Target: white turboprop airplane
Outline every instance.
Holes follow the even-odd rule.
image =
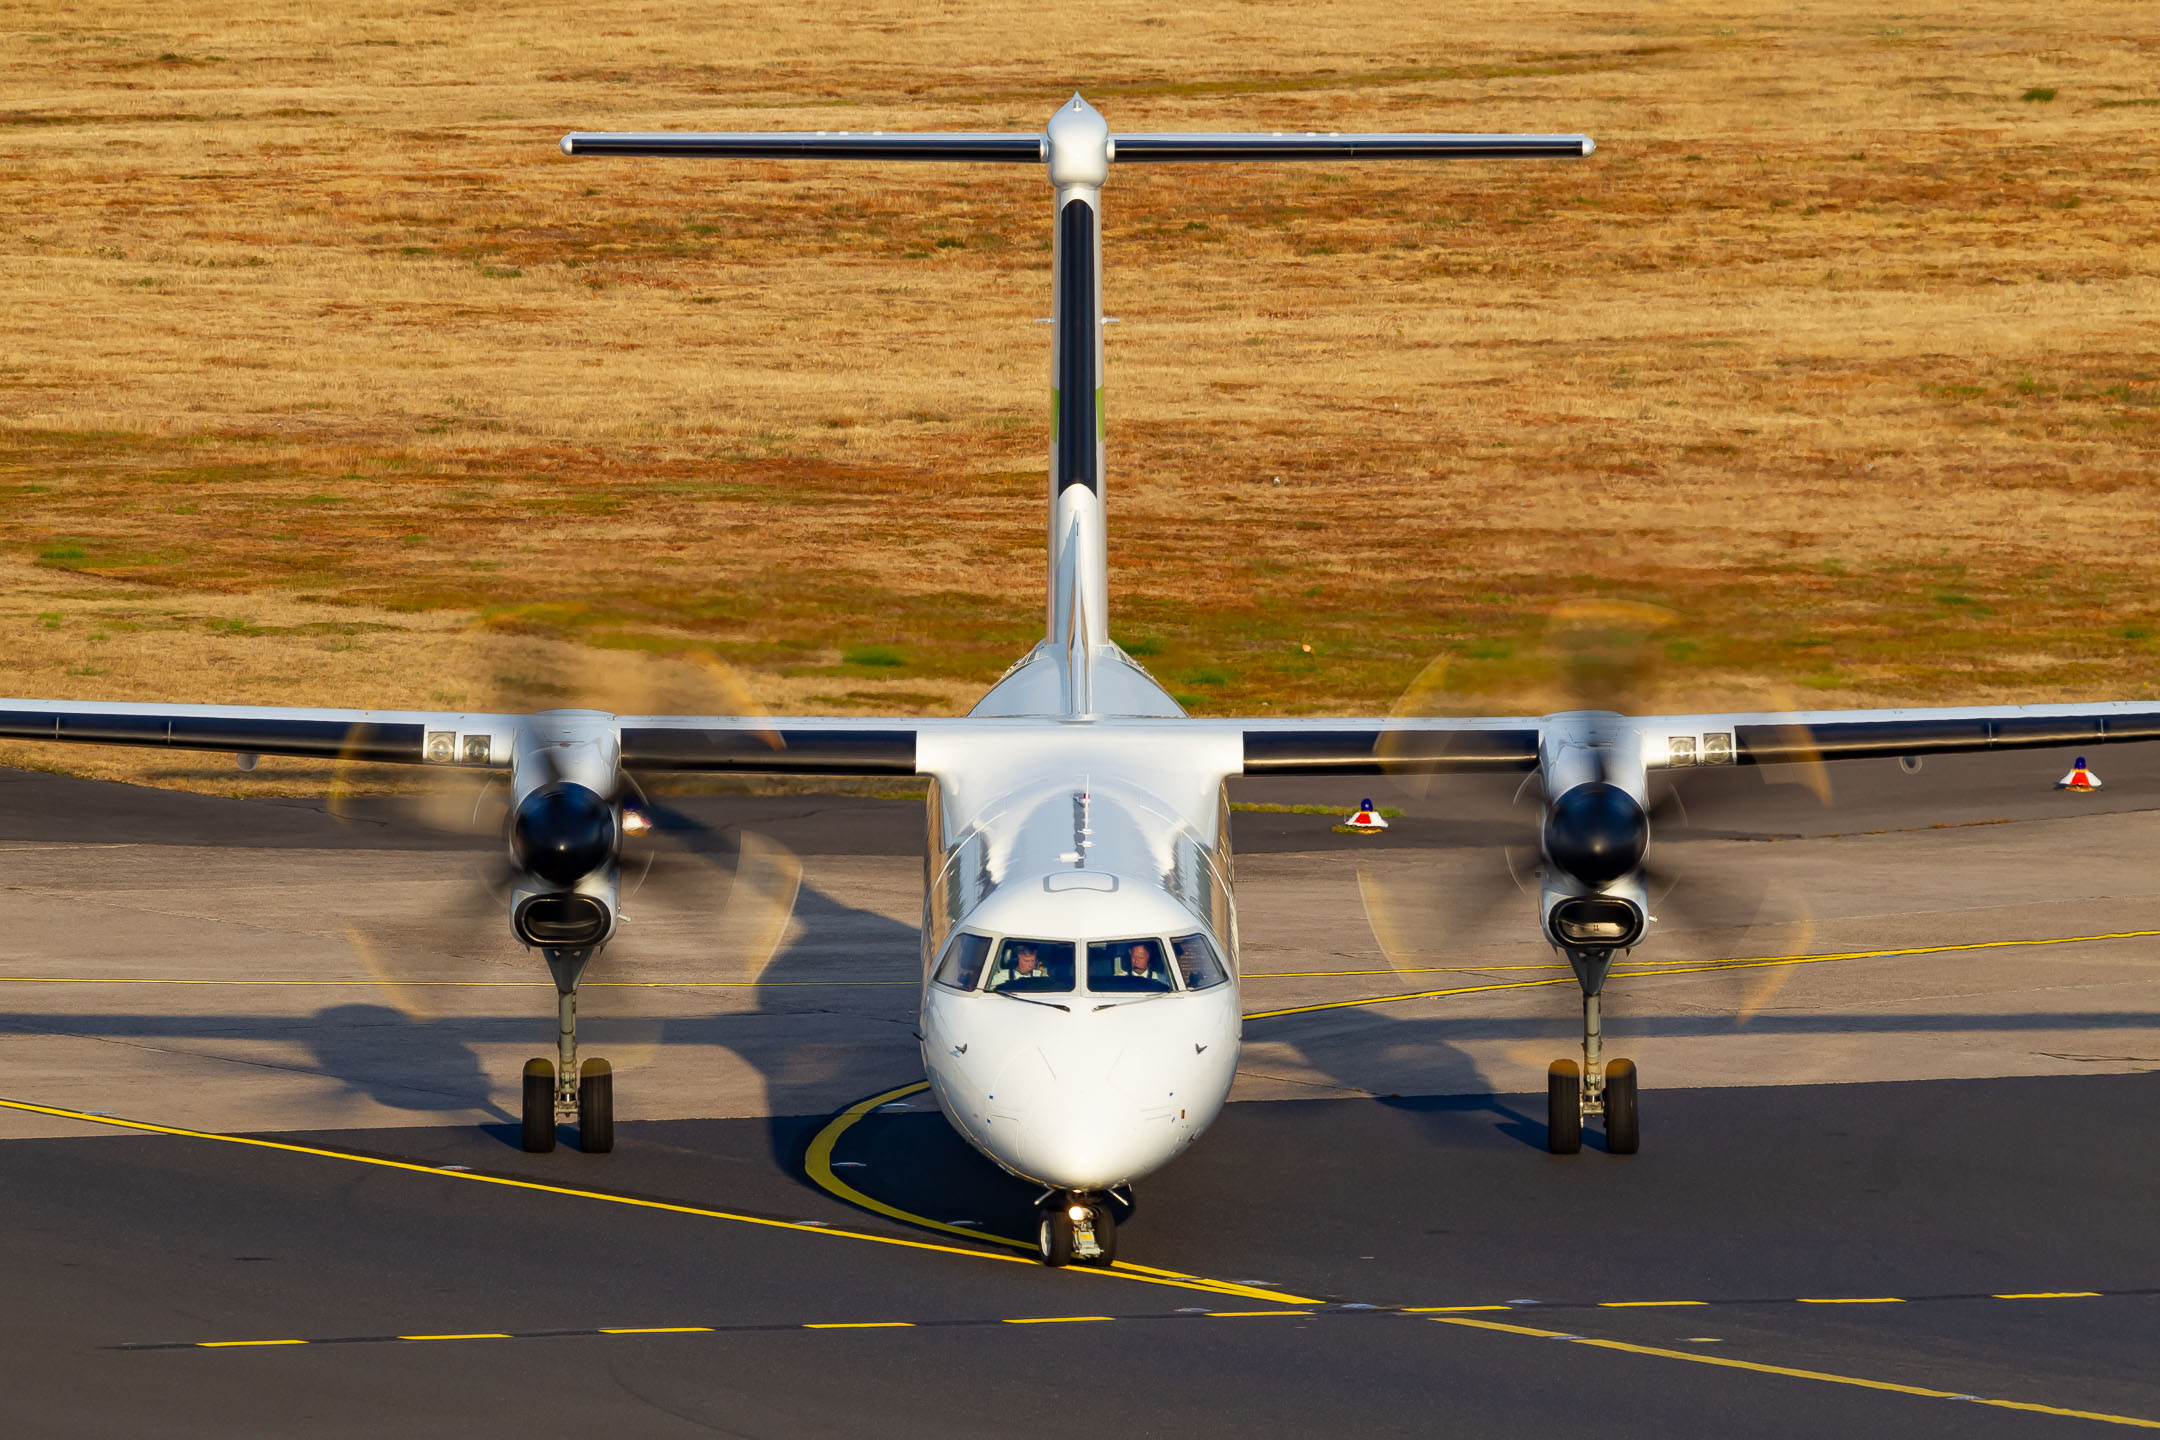
[[[975,1147],[1009,1172],[1042,1186],[1039,1253],[1050,1264],[1110,1262],[1125,1188],[1183,1151],[1220,1112],[1234,1079],[1242,1036],[1226,778],[1239,775],[1522,774],[1542,781],[1540,932],[1570,963],[1585,997],[1582,1059],[1556,1061],[1549,1074],[1549,1148],[1578,1151],[1585,1117],[1601,1117],[1612,1153],[1638,1148],[1636,1070],[1601,1057],[1599,994],[1614,958],[1645,938],[1650,776],[1673,769],[2160,740],[2160,707],[2132,704],[1642,716],[1598,710],[1484,719],[1193,719],[1108,636],[1102,412],[1101,190],[1113,165],[1213,161],[1588,157],[1588,137],[1442,134],[1117,134],[1077,95],[1038,133],[569,134],[568,155],[984,162],[1043,165],[1055,194],[1047,634],[962,719],[886,720],[613,714],[587,710],[492,714],[0,700],[0,736],[28,739],[315,757],[508,773],[511,931],[546,960],[559,991],[559,1058],[525,1067],[525,1148],[552,1149],[557,1120],[576,1120],[582,1150],[612,1148],[612,1075],[605,1061],[576,1056],[576,991],[587,964],[614,934],[632,771],[929,777],[921,1026],[922,1060],[943,1114]]]

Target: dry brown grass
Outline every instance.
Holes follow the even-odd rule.
[[[1115,629],[1200,710],[1381,710],[1434,654],[1516,644],[1563,598],[1626,593],[1692,617],[1688,699],[1752,703],[1777,686],[1824,704],[2152,695],[2160,364],[2153,254],[2160,43],[2138,4],[1744,7],[1690,2],[1538,14],[1514,4],[1050,7],[1003,3],[789,12],[757,5],[353,5],[326,19],[282,5],[116,4],[0,9],[0,615],[14,694],[418,704],[457,681],[445,640],[480,610],[616,648],[711,645],[775,708],[960,710],[1039,629],[1048,198],[1033,171],[566,160],[552,143],[567,128],[1031,128],[1077,82],[1120,128],[1585,129],[1603,148],[1586,164],[1120,170],[1107,193]],[[871,643],[897,648],[903,665],[849,663]]]

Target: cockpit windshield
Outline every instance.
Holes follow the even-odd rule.
[[[1183,975],[1187,990],[1202,990],[1224,983],[1227,978],[1227,972],[1213,945],[1203,932],[1173,938],[1172,943],[1176,957],[1177,967]]]
[[[1161,941],[1153,938],[1090,942],[1088,946],[1088,988],[1094,992],[1160,993],[1173,990],[1175,986]]]
[[[968,932],[961,932],[955,936],[935,977],[936,983],[964,991],[974,990],[979,980],[992,943],[988,937]]]
[[[993,991],[1022,994],[1071,992],[1075,987],[1075,947],[1072,942],[1010,938],[1002,941],[990,973],[989,989]]]

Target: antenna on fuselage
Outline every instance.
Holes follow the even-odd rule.
[[[1103,496],[1106,434],[1103,412],[1101,189],[1113,164],[1276,161],[1579,158],[1594,153],[1595,143],[1585,135],[1410,133],[1113,133],[1099,113],[1077,93],[1056,111],[1040,134],[839,132],[569,133],[560,143],[567,155],[1043,164],[1055,194],[1053,241],[1053,380],[1048,528],[1047,645],[1064,656],[1060,699],[1066,715],[1093,714],[1092,660],[1109,648],[1106,533]]]

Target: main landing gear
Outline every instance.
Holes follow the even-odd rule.
[[[1570,1060],[1555,1060],[1548,1070],[1548,1150],[1555,1154],[1576,1154],[1580,1149],[1585,1117],[1603,1117],[1608,1154],[1634,1154],[1639,1149],[1639,1121],[1636,1068],[1630,1059],[1601,1060],[1601,990],[1616,953],[1612,949],[1568,947],[1564,950],[1583,992],[1582,1065]]]
[[[1109,1194],[1056,1189],[1039,1200],[1038,1251],[1044,1263],[1055,1268],[1079,1263],[1107,1268],[1114,1262],[1116,1247],[1116,1220]]]
[[[579,1149],[586,1153],[608,1153],[613,1147],[612,1071],[606,1059],[588,1058],[580,1064],[577,1053],[577,988],[587,965],[596,952],[591,946],[567,949],[547,948],[542,951],[558,990],[558,1059],[554,1063],[542,1057],[529,1060],[524,1067],[522,1101],[522,1148],[528,1153],[546,1153],[555,1150],[557,1126],[563,1122],[577,1125]]]

